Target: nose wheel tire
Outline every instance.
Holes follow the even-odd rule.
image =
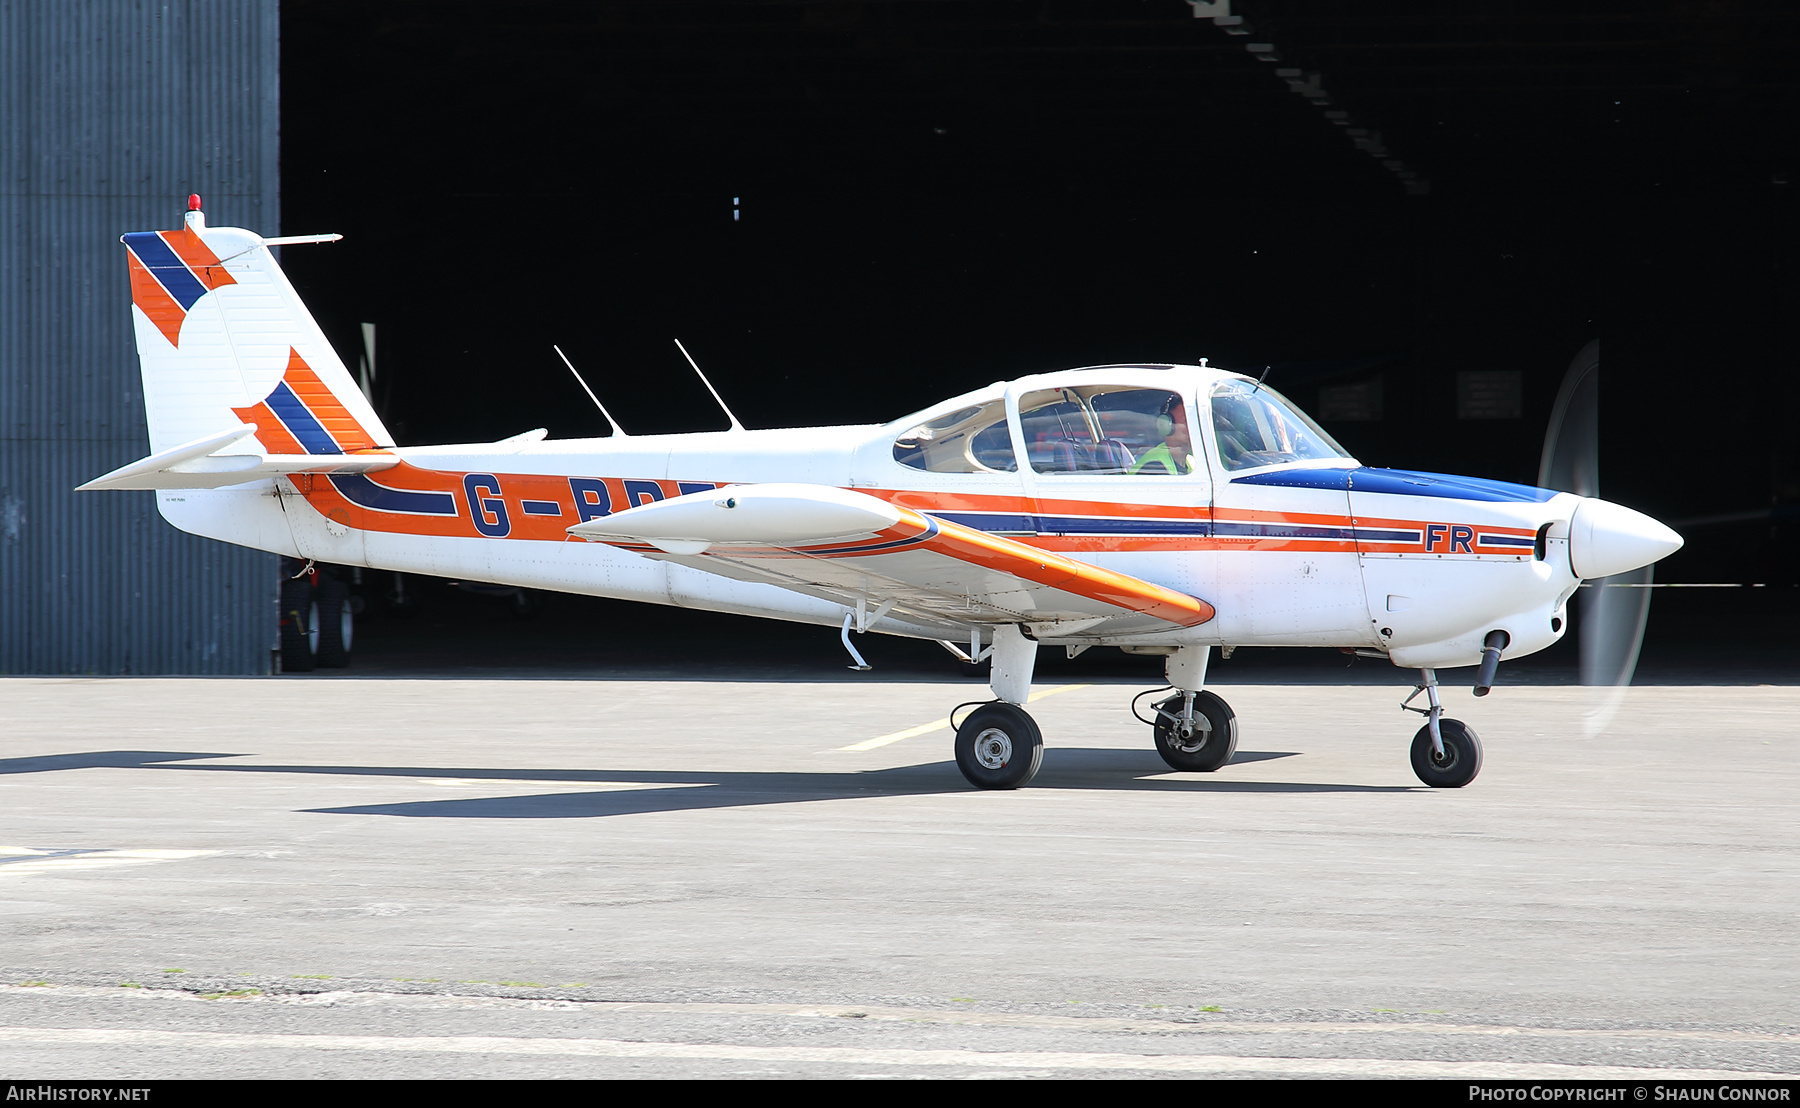
[[[1411,748],[1411,760],[1415,773],[1423,783],[1436,788],[1460,788],[1472,781],[1480,771],[1483,757],[1481,744],[1475,732],[1460,720],[1441,719],[1439,725],[1444,753],[1441,758],[1434,752],[1429,727],[1422,727],[1415,736]]]
[[[1159,755],[1174,769],[1184,771],[1213,772],[1229,762],[1235,751],[1238,736],[1235,714],[1226,702],[1212,692],[1203,691],[1195,695],[1192,724],[1182,719],[1183,695],[1179,693],[1155,705],[1154,741]]]
[[[1043,738],[1035,722],[1024,710],[1007,703],[999,702],[981,706],[969,714],[956,731],[955,754],[958,767],[969,782],[980,789],[1015,789],[1029,782],[1041,766]]]

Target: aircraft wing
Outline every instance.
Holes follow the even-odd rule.
[[[1138,634],[1199,625],[1213,618],[1214,608],[1204,600],[1124,574],[904,508],[863,493],[819,485],[770,483],[737,486],[666,499],[572,526],[569,534],[740,580],[765,582],[838,603],[876,606],[876,611],[958,636],[982,625],[1024,624],[1038,637]]]

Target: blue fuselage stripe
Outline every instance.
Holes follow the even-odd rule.
[[[1187,536],[1208,536],[1216,533],[1215,524],[1207,520],[1175,520],[1130,518],[1056,517],[1039,517],[1039,530],[1045,533],[1067,535]]]
[[[962,513],[931,511],[929,516],[986,532],[1001,532],[1034,533],[1040,529],[1038,517],[1028,515],[1001,513]]]
[[[150,272],[185,311],[209,291],[160,236],[154,232],[137,232],[124,236],[128,246]]]
[[[998,513],[963,513],[932,511],[934,517],[987,532],[1069,535],[1196,536],[1204,537],[1213,534],[1213,524],[1206,520],[1184,520],[1090,517],[1071,517]]]
[[[1357,528],[1355,533],[1357,538],[1364,541],[1388,543],[1419,543],[1422,538],[1422,532],[1418,530],[1391,530],[1367,528]]]
[[[1357,537],[1354,528],[1278,523],[1244,523],[1214,522],[1214,533],[1216,537],[1248,538],[1337,540],[1352,541]]]
[[[1411,471],[1363,467],[1351,469],[1342,468],[1277,470],[1231,478],[1232,484],[1343,490],[1353,493],[1370,493],[1492,502],[1542,503],[1559,495],[1556,491],[1489,479]]]
[[[458,514],[455,495],[451,493],[402,490],[379,485],[362,474],[331,474],[328,478],[341,494],[354,503],[378,511],[425,515],[454,516]]]
[[[525,515],[559,517],[564,514],[561,505],[555,501],[529,500],[521,500],[521,506]]]

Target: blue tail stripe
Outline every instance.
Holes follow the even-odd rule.
[[[265,401],[270,408],[306,450],[311,454],[342,454],[342,450],[284,381],[278,383]]]
[[[148,270],[185,311],[209,291],[158,234],[154,232],[137,232],[124,235],[126,243]]]

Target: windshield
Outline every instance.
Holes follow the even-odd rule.
[[[1220,459],[1225,469],[1231,471],[1312,459],[1350,459],[1350,455],[1316,424],[1276,391],[1247,380],[1232,379],[1219,382],[1211,392],[1212,422]]]

